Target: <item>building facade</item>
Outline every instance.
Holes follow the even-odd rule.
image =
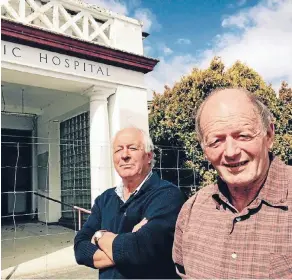
[[[73,219],[72,204],[88,209],[97,195],[117,183],[119,179],[114,170],[111,158],[111,138],[120,129],[127,126],[135,126],[148,130],[147,90],[144,84],[144,75],[153,70],[158,60],[143,56],[143,39],[141,22],[77,0],[9,0],[1,6],[1,70],[2,74],[1,89],[2,161],[2,219],[37,219],[44,222],[51,223]]]

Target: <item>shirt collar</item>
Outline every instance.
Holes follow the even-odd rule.
[[[256,198],[264,201],[273,206],[284,205],[287,199],[288,193],[288,172],[287,167],[279,158],[271,156],[271,163],[268,172],[267,177],[263,186],[259,192]],[[229,194],[228,189],[226,183],[219,178],[218,183],[214,185],[212,198],[213,197],[218,203],[220,200],[226,203],[229,203]]]
[[[123,190],[124,186],[122,180],[117,186],[115,190],[116,193],[123,202],[126,202],[125,198],[124,200]],[[151,170],[141,183],[135,190],[131,195],[136,195],[139,191],[145,182],[151,177],[153,173],[152,170]]]

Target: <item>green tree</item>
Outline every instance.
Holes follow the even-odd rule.
[[[276,134],[275,141],[274,152],[282,158],[288,162],[288,164],[292,165],[292,89],[287,86],[289,85],[285,82],[283,82],[279,91],[280,116],[276,125],[278,125],[277,130],[278,133]]]
[[[283,83],[279,93],[279,99],[271,85],[267,85],[258,73],[238,60],[227,70],[219,57],[215,57],[211,62],[209,68],[201,70],[195,67],[190,74],[184,77],[171,88],[166,86],[163,94],[154,93],[153,101],[150,107],[149,121],[150,127],[150,133],[156,145],[165,145],[170,146],[183,147],[186,152],[183,165],[194,169],[199,172],[199,184],[203,186],[215,180],[216,171],[208,168],[201,148],[196,136],[193,114],[210,92],[216,88],[229,87],[242,87],[258,95],[261,99],[270,109],[275,119],[276,127],[276,137],[274,147],[274,153],[287,162],[292,153],[291,124],[292,106],[291,104],[292,92],[287,83]]]

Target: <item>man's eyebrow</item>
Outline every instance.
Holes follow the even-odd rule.
[[[207,141],[211,139],[223,137],[226,135],[222,133],[212,133],[207,135],[206,134],[205,140]]]
[[[118,145],[114,147],[114,149],[118,148],[122,148],[124,146],[120,145]]]
[[[123,148],[124,146],[128,147],[133,146],[137,146],[138,148],[139,144],[133,143],[132,144],[120,145],[115,146],[114,148]]]

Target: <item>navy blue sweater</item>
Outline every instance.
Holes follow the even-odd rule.
[[[94,268],[93,261],[93,256],[98,247],[90,243],[93,235],[97,230],[104,229],[119,235],[114,239],[113,246],[113,258],[116,266],[100,270],[99,279],[110,279],[145,278],[150,279],[157,278],[178,278],[172,259],[172,247],[176,220],[184,201],[182,194],[178,187],[166,181],[160,179],[156,173],[154,173],[143,185],[140,190],[136,195],[132,195],[125,203],[120,199],[113,188],[107,190],[96,199],[92,209],[92,213],[82,228],[77,234],[75,238],[74,245],[75,257],[78,264],[82,264]],[[132,233],[133,227],[141,221],[144,217],[148,219],[148,223],[142,227],[139,231]]]

